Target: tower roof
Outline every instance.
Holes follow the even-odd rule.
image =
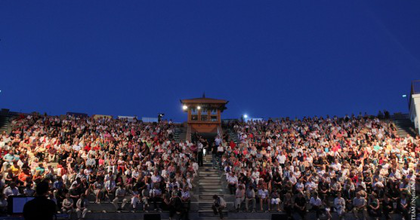
[[[227,104],[228,102],[228,101],[220,99],[208,98],[204,97],[198,98],[186,99],[180,100],[182,104]]]

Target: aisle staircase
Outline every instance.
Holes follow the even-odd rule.
[[[183,127],[177,127],[175,130],[174,134],[174,138],[175,142],[180,143],[180,142],[184,142],[186,139],[186,128],[182,126]]]
[[[213,199],[213,195],[218,195],[222,197],[226,200],[228,207],[224,211],[223,215],[226,217],[228,216],[228,209],[229,207],[233,207],[233,202],[229,200],[234,198],[230,196],[226,188],[226,183],[224,175],[219,169],[213,169],[211,160],[212,156],[208,154],[204,159],[204,166],[199,168],[199,178],[198,182],[199,192],[198,197],[199,204],[198,211],[199,215],[199,219],[219,219],[219,217],[213,213],[212,209]]]
[[[227,128],[229,129],[225,129],[228,134],[230,140],[232,140],[237,144],[239,144],[239,140],[240,142],[238,135],[232,128]]]
[[[415,137],[416,136],[416,132],[414,128],[414,124],[412,123],[410,119],[394,119],[393,121],[395,124],[398,130],[397,129],[397,134],[401,137],[406,137],[408,133],[411,136]]]
[[[7,116],[0,116],[0,133],[3,133],[4,131],[9,134],[11,131],[11,118]]]

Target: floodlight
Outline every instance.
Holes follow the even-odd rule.
[[[248,117],[248,115],[246,114],[244,114],[244,118],[247,119]]]

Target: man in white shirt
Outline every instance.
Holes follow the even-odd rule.
[[[312,208],[316,213],[316,218],[319,220],[321,214],[321,210],[322,202],[320,198],[319,198],[317,193],[315,192],[311,198],[310,200],[310,204],[312,207]]]
[[[221,144],[222,140],[218,135],[215,139],[215,144],[217,148],[220,144]]]
[[[354,208],[353,209],[353,213],[356,219],[360,219],[358,218],[358,214],[361,210],[362,211],[364,219],[365,217],[365,220],[368,216],[367,210],[366,207],[366,199],[363,197],[360,196],[362,195],[358,192],[353,200],[353,204]]]
[[[238,179],[236,175],[231,171],[228,177],[227,176],[228,187],[230,191],[230,194],[235,194],[236,188],[238,183]]]
[[[77,144],[73,145],[72,149],[77,152],[79,152],[81,149],[81,145],[80,147],[79,143],[75,143]]]
[[[129,201],[126,197],[125,199],[127,192],[126,194],[126,189],[120,185],[119,185],[115,192],[115,198],[112,202],[112,203],[117,210],[118,211],[122,210],[128,202]],[[118,202],[122,202],[122,204],[120,208]]]
[[[20,195],[18,188],[17,188],[15,183],[13,182],[11,183],[10,184],[10,185],[3,190],[3,194],[5,195],[6,199],[10,196],[15,196]]]
[[[343,218],[342,217],[345,213],[345,199],[341,197],[341,193],[339,192],[338,191],[337,196],[334,200],[334,206],[336,211],[339,216],[339,218]]]

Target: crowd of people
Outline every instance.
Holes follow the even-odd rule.
[[[413,212],[420,213],[420,199],[414,195],[420,195],[420,178],[416,176],[420,171],[420,138],[408,135],[403,137],[398,136],[395,124],[391,121],[365,115],[341,117],[319,117],[296,119],[285,118],[277,120],[238,122],[231,122],[227,127],[233,129],[239,140],[238,144],[226,137],[217,137],[211,150],[214,160],[213,167],[225,172],[229,190],[235,198],[234,206],[237,211],[285,211],[289,216],[296,215],[304,219],[309,210],[313,210],[317,218],[332,219],[332,212],[336,212],[342,220],[348,212],[356,217],[380,219],[382,215],[387,219],[391,219],[391,213],[397,213],[404,219],[410,219]]]
[[[32,196],[36,194],[35,185],[48,182],[49,188],[48,198],[55,202],[58,212],[76,214],[78,219],[84,219],[89,211],[89,204],[110,202],[118,212],[123,209],[142,212],[168,210],[172,218],[176,213],[188,220],[193,182],[203,161],[203,150],[213,155],[213,168],[225,172],[229,191],[235,197],[234,208],[238,211],[284,211],[290,216],[299,216],[304,219],[309,210],[313,210],[318,218],[324,217],[330,219],[334,211],[343,219],[347,213],[353,213],[355,218],[379,218],[383,215],[387,219],[391,219],[391,213],[397,213],[407,220],[414,209],[420,214],[420,200],[414,196],[420,193],[420,179],[416,176],[420,170],[420,138],[408,135],[404,137],[398,136],[396,126],[390,121],[368,116],[317,117],[292,120],[288,118],[264,121],[232,122],[226,126],[237,134],[238,144],[227,133],[211,142],[196,135],[191,142],[176,142],[173,137],[177,126],[170,122],[146,123],[121,119],[66,116],[61,117],[32,114],[18,117],[12,121],[12,132],[0,134],[1,175],[0,186],[0,211],[5,211],[8,197],[19,195]],[[214,211],[221,213],[226,204],[222,197],[215,195]]]
[[[0,210],[4,212],[7,205],[8,197],[20,195],[27,196],[36,196],[35,188],[37,184],[47,182],[49,186],[48,198],[55,202],[58,212],[76,214],[78,219],[84,219],[89,211],[89,204],[95,203],[100,204],[106,202],[113,204],[116,210],[153,211],[169,210],[172,217],[175,213],[182,215],[187,219],[194,179],[197,173],[196,151],[190,142],[175,142],[173,135],[177,126],[169,121],[164,121],[157,123],[143,123],[137,120],[131,121],[122,119],[65,116],[59,117],[33,114],[19,116],[11,122],[12,130],[10,134],[5,132],[0,135],[0,164],[1,168],[0,193]]]

